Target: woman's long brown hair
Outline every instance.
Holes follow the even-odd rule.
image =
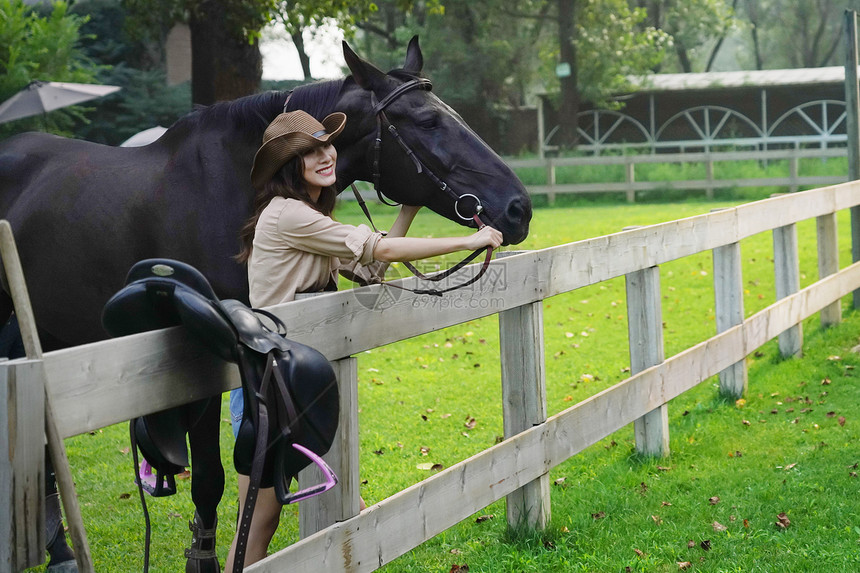
[[[256,226],[262,212],[274,197],[283,197],[299,200],[325,215],[330,216],[334,209],[337,194],[334,186],[322,188],[318,201],[314,203],[308,194],[303,176],[304,164],[301,156],[296,156],[281,167],[265,185],[262,189],[256,192],[253,204],[253,214],[245,223],[240,230],[239,236],[240,242],[240,252],[233,258],[241,263],[247,263],[250,258]]]

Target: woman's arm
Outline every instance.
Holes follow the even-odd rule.
[[[373,253],[374,259],[378,261],[392,262],[405,261],[433,257],[463,250],[475,250],[486,246],[497,247],[502,243],[502,235],[497,229],[486,226],[472,235],[460,237],[428,238],[416,238],[388,235],[378,241]]]
[[[390,230],[386,233],[386,237],[404,237],[421,207],[417,206],[401,205],[398,215]]]

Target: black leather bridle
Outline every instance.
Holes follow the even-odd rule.
[[[376,117],[377,129],[373,154],[372,172],[374,189],[381,202],[391,206],[397,206],[385,199],[380,189],[381,173],[380,164],[381,148],[383,132],[387,131],[414,164],[418,174],[423,173],[442,191],[446,193],[454,199],[454,211],[457,216],[466,221],[473,220],[480,230],[485,224],[480,217],[483,212],[483,205],[477,196],[470,193],[458,194],[443,180],[439,177],[421,160],[410,146],[404,141],[396,127],[385,114],[385,108],[405,93],[417,89],[429,91],[433,88],[431,82],[424,78],[415,78],[399,85],[379,101],[371,91],[372,111]],[[479,272],[468,281],[443,289],[412,289],[385,282],[390,286],[420,294],[439,296],[446,292],[467,286],[479,280],[487,270],[492,257],[493,248],[488,246],[476,250],[454,266],[444,272],[428,276],[424,275],[408,262],[403,263],[415,276],[426,281],[437,282],[446,278],[472,261],[482,252],[486,251],[485,259]],[[460,201],[468,197],[476,201],[474,212],[470,217],[460,212]],[[377,230],[364,201],[354,184],[350,184],[361,208],[373,228]]]

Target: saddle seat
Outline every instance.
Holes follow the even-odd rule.
[[[326,358],[314,348],[286,339],[283,324],[270,313],[249,307],[237,300],[219,300],[205,277],[195,267],[170,259],[146,259],[135,264],[128,273],[125,286],[110,299],[103,310],[102,321],[110,336],[121,336],[179,325],[217,356],[238,366],[244,395],[244,414],[234,448],[234,465],[239,473],[246,475],[260,474],[260,487],[275,487],[280,503],[290,503],[296,494],[289,494],[289,482],[316,456],[324,455],[331,446],[338,423],[339,399],[334,371]],[[176,490],[173,476],[189,466],[186,435],[208,403],[208,399],[137,418],[132,421],[132,432],[145,459],[158,473],[155,483],[146,488],[154,495],[169,495]],[[260,320],[261,313],[275,322],[279,332],[273,331]],[[254,463],[263,465],[255,472]]]

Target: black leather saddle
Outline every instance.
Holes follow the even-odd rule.
[[[220,358],[239,365],[244,399],[244,415],[234,449],[234,465],[239,473],[250,476],[251,485],[243,517],[249,527],[258,488],[274,486],[280,503],[290,503],[309,496],[308,491],[289,494],[289,482],[299,471],[329,450],[338,424],[339,398],[334,371],[326,358],[314,348],[286,339],[283,324],[270,313],[249,307],[236,300],[219,300],[205,277],[195,268],[178,261],[167,259],[149,259],[136,263],[128,273],[125,286],[110,299],[103,310],[102,323],[110,335],[119,336],[180,325]],[[172,476],[189,465],[185,434],[205,404],[194,403],[132,420],[132,432],[145,459],[159,473],[151,493],[168,496],[176,488]],[[261,313],[275,322],[278,332],[273,331],[260,320]],[[322,468],[336,482],[335,477],[323,462]]]

